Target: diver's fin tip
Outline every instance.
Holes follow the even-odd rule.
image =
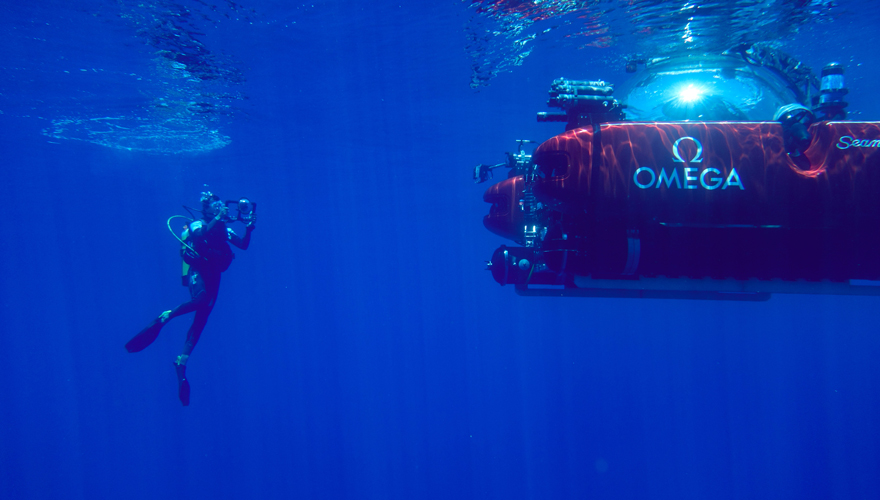
[[[157,318],[154,322],[140,332],[125,344],[125,348],[129,353],[138,352],[144,349],[154,342],[158,336],[162,327],[165,325]]]
[[[183,406],[189,406],[190,398],[190,385],[185,374],[185,364],[180,364],[176,362],[174,364],[179,383],[178,396]]]

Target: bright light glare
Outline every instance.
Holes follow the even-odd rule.
[[[689,84],[688,86],[681,89],[678,94],[679,100],[685,103],[691,103],[701,98],[702,96],[702,90],[698,87],[694,86],[693,84]]]

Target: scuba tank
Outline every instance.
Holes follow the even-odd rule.
[[[180,239],[182,244],[180,252],[182,259],[181,264],[182,262],[181,282],[182,286],[187,287],[189,284],[189,272],[192,260],[196,258],[194,249],[186,243],[190,235],[189,226],[185,225]]]

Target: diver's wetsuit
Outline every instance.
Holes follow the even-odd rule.
[[[180,305],[171,311],[167,320],[195,311],[195,316],[193,322],[188,331],[182,354],[189,355],[198,341],[216,301],[218,295],[222,272],[201,270],[197,270],[191,266],[188,276],[189,282],[188,286],[191,296],[191,300]]]
[[[171,319],[195,311],[194,320],[188,331],[182,353],[175,362],[179,385],[179,396],[182,403],[187,406],[189,402],[189,384],[186,378],[185,368],[188,357],[199,339],[217,299],[222,274],[230,265],[234,255],[229,247],[229,242],[241,249],[246,250],[249,245],[253,224],[248,224],[244,238],[238,236],[219,219],[212,219],[208,221],[194,221],[189,228],[190,235],[187,239],[198,255],[186,255],[185,260],[191,265],[187,277],[191,299],[170,311],[166,311],[126,344],[126,349],[130,352],[140,351],[152,343],[157,337],[162,327]]]
[[[222,274],[229,266],[234,256],[227,242],[239,238],[220,221],[213,221],[207,224],[196,221],[190,228],[192,244],[201,257],[192,261],[188,276],[188,286],[191,296],[191,300],[180,305],[169,313],[167,320],[195,311],[195,316],[192,324],[188,331],[182,354],[188,357],[198,340],[217,299]],[[248,228],[245,240],[249,240],[251,228]]]

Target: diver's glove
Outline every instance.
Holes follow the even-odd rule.
[[[250,218],[246,226],[246,230],[251,231],[256,228],[255,227],[256,219],[256,215],[257,214],[253,213]]]

